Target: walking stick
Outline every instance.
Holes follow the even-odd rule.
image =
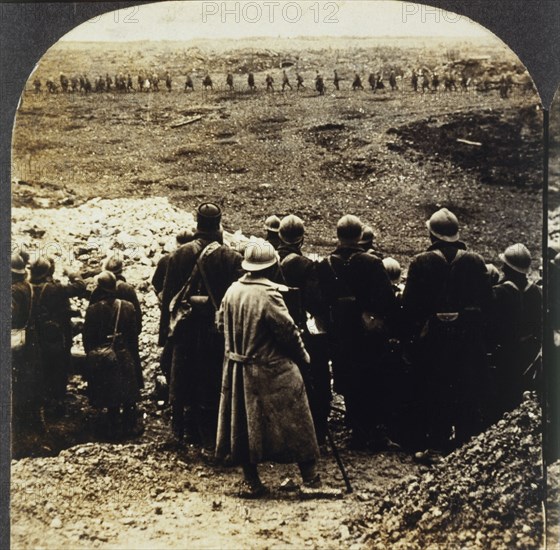
[[[347,472],[341,459],[330,430],[327,425],[326,433],[334,456],[336,461],[344,480],[346,487],[346,492],[349,494],[353,492],[353,489],[350,482]]]

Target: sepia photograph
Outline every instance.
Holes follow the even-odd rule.
[[[557,305],[560,256],[560,96],[550,112],[550,158],[548,194],[544,171],[546,114],[530,74],[515,53],[489,30],[461,15],[425,5],[399,1],[242,1],[149,2],[108,12],[75,27],[43,54],[22,90],[13,127],[11,170],[11,548],[351,548],[355,549],[554,548],[559,542],[560,446],[556,437],[543,436],[545,424],[558,429],[557,381],[543,371],[543,292]],[[557,362],[560,330],[551,305],[550,356]]]

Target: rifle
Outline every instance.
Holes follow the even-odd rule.
[[[349,494],[353,492],[353,489],[350,482],[347,472],[341,459],[336,446],[329,427],[327,425],[326,431],[328,440],[334,455],[335,459],[343,477],[345,484],[346,488],[346,492]]]

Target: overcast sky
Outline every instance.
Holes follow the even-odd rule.
[[[338,1],[241,0],[237,1],[176,1],[147,4],[132,8],[125,8],[105,14],[81,25],[66,35],[62,40],[83,41],[183,40],[194,38],[234,38],[258,36],[276,37],[317,36],[407,36],[464,37],[468,38],[491,37],[491,33],[467,18],[438,9],[409,2],[400,2],[395,0],[351,1]]]

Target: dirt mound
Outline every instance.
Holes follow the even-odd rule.
[[[541,129],[540,116],[534,107],[514,111],[506,110],[500,113],[488,108],[478,113],[457,113],[445,116],[431,116],[424,120],[414,122],[398,128],[392,128],[386,133],[394,134],[399,138],[397,142],[389,144],[390,149],[406,153],[412,149],[433,162],[438,162],[442,159],[450,160],[453,164],[465,170],[477,172],[481,182],[494,185],[510,185],[541,188],[539,169],[542,163],[542,152],[540,144]]]
[[[541,451],[541,412],[535,397],[531,396],[516,410],[507,414],[493,427],[447,457],[441,464],[419,477],[411,476],[393,487],[379,503],[373,505],[361,523],[366,525],[371,548],[397,548],[416,549],[432,547],[540,548],[543,534],[542,502],[544,496]]]

